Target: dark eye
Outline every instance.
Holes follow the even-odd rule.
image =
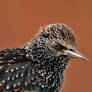
[[[60,44],[59,43],[55,43],[54,46],[55,49],[58,50],[63,50],[67,49],[67,48]]]

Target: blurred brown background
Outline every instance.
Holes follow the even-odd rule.
[[[43,25],[53,23],[64,23],[71,27],[74,31],[76,35],[77,45],[77,49],[89,58],[88,62],[83,61],[78,59],[72,59],[72,61],[69,67],[65,73],[66,76],[64,85],[63,86],[62,92],[92,92],[92,55],[91,57],[92,49],[92,6],[92,0],[0,0],[0,49],[5,48],[16,47],[20,46],[24,44],[31,39],[36,32],[37,32],[41,25]]]

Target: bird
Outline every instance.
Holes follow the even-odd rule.
[[[59,23],[54,23],[56,24],[51,24],[45,25],[39,29],[38,33],[28,42],[22,46],[17,48],[8,48],[0,50],[0,92],[59,92],[60,88],[63,84],[64,80],[64,73],[71,60],[71,58],[78,58],[87,61],[88,59],[79,52],[76,48],[76,42],[74,33],[71,28],[66,25],[67,24]]]

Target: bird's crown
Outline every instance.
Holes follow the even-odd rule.
[[[60,23],[56,24],[53,24],[47,25],[43,27],[39,30],[42,30],[40,31],[43,35],[43,36],[51,41],[52,42],[50,43],[57,42],[62,45],[68,48],[75,48],[75,44],[76,45],[74,33],[72,32],[71,27],[70,29],[67,25],[63,24],[58,24]]]

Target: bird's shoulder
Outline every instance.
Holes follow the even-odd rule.
[[[12,48],[10,49],[11,48],[7,49],[0,50],[0,66],[12,64],[19,63],[32,61],[32,59],[31,56],[32,58],[30,51],[27,50],[22,48]],[[29,53],[30,53],[30,54],[29,55]]]

